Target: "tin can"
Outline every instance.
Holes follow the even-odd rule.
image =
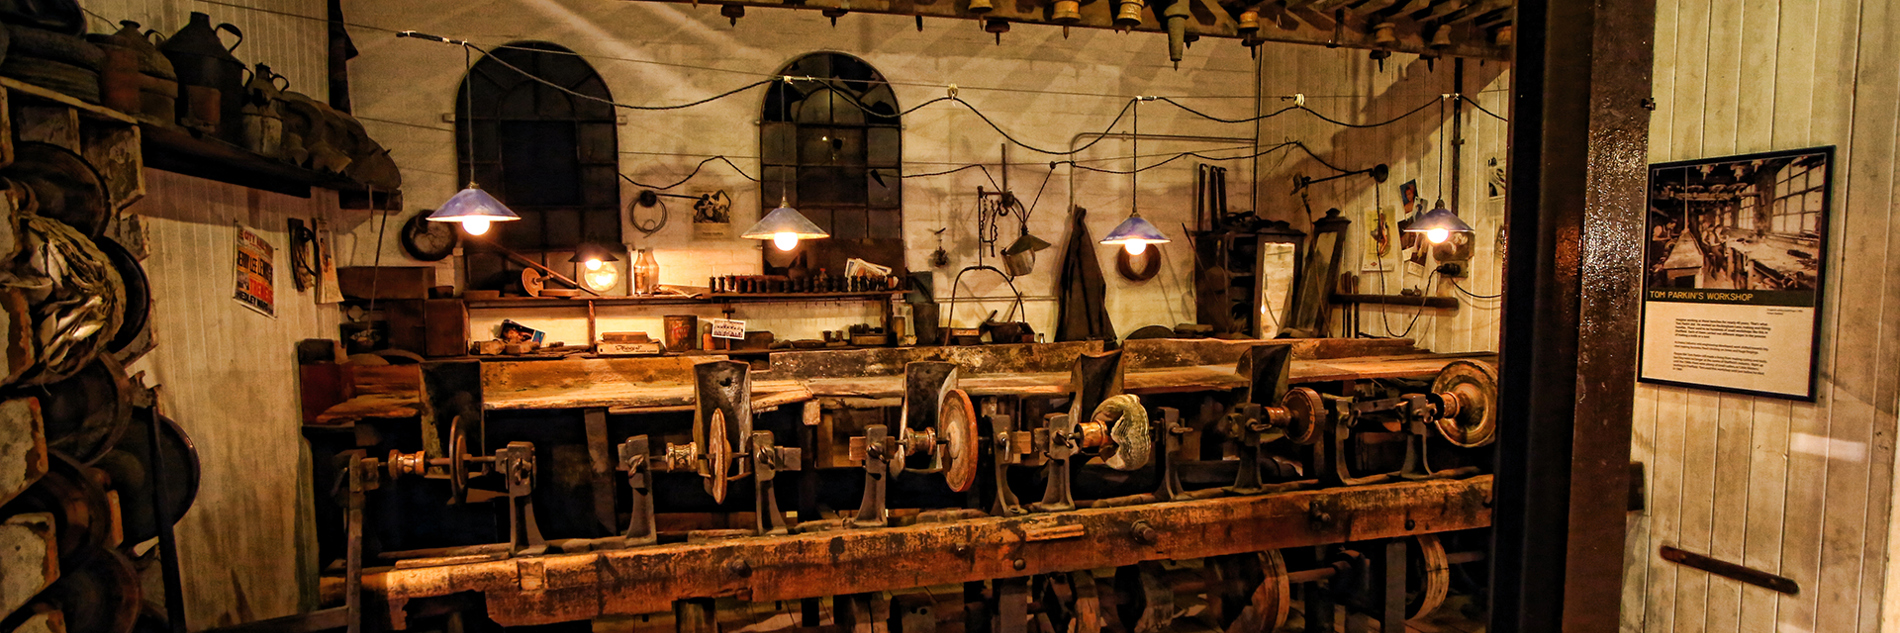
[[[697,349],[699,327],[697,315],[666,315],[664,319],[664,341],[667,351],[675,352]]]

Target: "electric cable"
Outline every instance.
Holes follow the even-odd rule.
[[[1456,279],[1453,279],[1453,287],[1461,293],[1476,299],[1498,299],[1502,297],[1502,293],[1491,295],[1480,295],[1463,288]]]
[[[1369,124],[1357,124],[1336,120],[1302,105],[1296,107],[1305,110],[1322,120],[1339,126],[1358,129],[1366,129],[1382,127],[1394,124],[1425,110],[1435,104],[1442,103],[1445,98],[1441,97],[1391,119],[1382,122]]]
[[[1500,121],[1507,122],[1510,120],[1505,117],[1501,116],[1485,108],[1475,100],[1461,94],[1458,98],[1471,105],[1479,111]]]
[[[686,183],[698,174],[705,165],[714,161],[723,161],[742,177],[753,182],[760,182],[760,180],[745,173],[743,169],[723,155],[715,155],[699,162],[688,175],[673,183],[665,186],[654,186],[641,183],[624,174],[618,174],[621,179],[640,188],[663,191],[672,189]]]

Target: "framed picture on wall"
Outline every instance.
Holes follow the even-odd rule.
[[[1639,377],[1641,381],[1807,401],[1813,401],[1831,205],[1834,147],[1817,148],[1675,162],[1651,165],[1648,191]]]

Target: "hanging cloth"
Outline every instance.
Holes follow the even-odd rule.
[[[1106,287],[1103,273],[1096,256],[1096,245],[1087,228],[1085,221],[1086,210],[1078,206],[1073,209],[1069,238],[1061,267],[1058,292],[1059,317],[1055,337],[1055,341],[1100,340],[1112,342],[1117,338],[1105,306]]]

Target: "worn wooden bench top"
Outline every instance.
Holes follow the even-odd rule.
[[[901,398],[903,391],[902,365],[907,362],[940,358],[977,370],[964,373],[959,384],[972,396],[1059,396],[1070,392],[1068,371],[1061,370],[1076,354],[1100,349],[1096,342],[956,348],[910,348],[774,354],[771,369],[753,372],[754,406],[763,409],[823,398]],[[1247,387],[1247,380],[1235,373],[1234,359],[1251,346],[1283,343],[1295,347],[1290,379],[1293,383],[1432,376],[1453,360],[1471,355],[1422,354],[1403,339],[1317,339],[1296,341],[1129,341],[1125,347],[1130,358],[1123,385],[1130,393],[1145,394],[1235,390]],[[640,413],[690,410],[694,397],[690,378],[692,364],[725,359],[720,356],[675,357],[483,363],[484,403],[489,410],[526,410],[606,408],[619,412]],[[319,417],[320,423],[339,423],[367,417],[399,418],[419,415],[418,390],[382,386],[330,408]],[[881,375],[839,376],[849,370]]]

